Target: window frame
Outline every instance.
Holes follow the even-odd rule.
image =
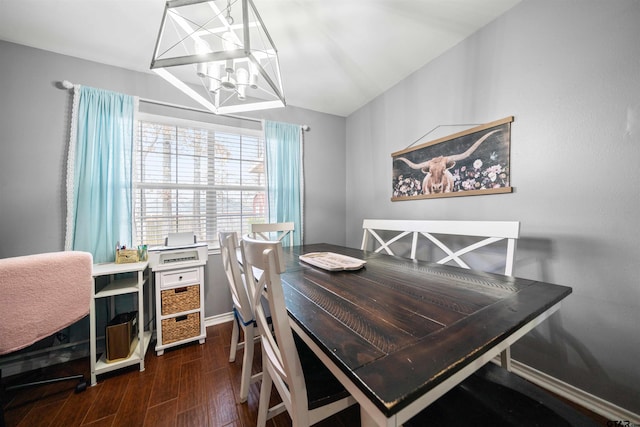
[[[188,190],[192,189],[210,191],[263,191],[266,199],[268,184],[265,161],[264,183],[260,185],[212,184],[195,184],[142,182],[139,173],[140,136],[140,122],[149,122],[176,127],[188,127],[230,134],[257,138],[261,139],[263,151],[266,157],[266,145],[263,129],[253,129],[219,124],[143,112],[138,112],[135,119],[133,156],[132,161],[133,165],[132,206],[132,241],[136,245],[149,243],[137,241],[142,236],[137,224],[143,220],[138,220],[139,211],[138,210],[140,194],[137,190],[144,189],[155,189]],[[213,239],[207,243],[209,252],[219,251],[220,247],[217,239]],[[268,215],[268,204],[265,203],[262,221],[266,222]],[[202,217],[206,220],[208,216],[206,212]],[[248,215],[241,215],[242,219]],[[216,215],[217,219],[222,216]]]

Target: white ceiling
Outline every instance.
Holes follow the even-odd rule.
[[[512,7],[521,0],[253,0],[279,52],[285,96],[289,105],[342,116],[347,116]],[[0,0],[0,39],[76,57],[134,70],[148,72],[165,2],[161,0]]]

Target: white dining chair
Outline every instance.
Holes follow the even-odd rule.
[[[247,280],[256,283],[256,289],[260,291],[254,295],[254,301],[262,295],[268,300],[272,320],[273,334],[270,329],[262,305],[256,304],[256,318],[261,338],[263,374],[260,395],[257,423],[257,427],[264,427],[268,419],[287,410],[290,416],[294,427],[305,427],[310,426],[343,410],[354,404],[355,400],[298,336],[293,333],[289,323],[289,318],[285,304],[281,275],[285,270],[282,245],[280,241],[264,241],[245,236],[242,241],[245,271],[247,272]],[[277,406],[269,407],[272,385],[276,388],[282,400]],[[260,272],[257,281],[254,271]]]
[[[234,317],[230,348],[229,362],[235,362],[237,349],[243,349],[243,356],[240,389],[238,399],[240,403],[247,401],[250,384],[261,379],[262,373],[252,374],[252,370],[255,340],[259,338],[254,315],[253,300],[250,288],[246,287],[245,278],[241,271],[237,253],[241,248],[238,243],[236,232],[219,232],[219,237],[223,267],[226,274],[230,292],[232,297]],[[243,342],[239,342],[240,328],[243,332]]]
[[[254,239],[259,237],[265,240],[275,240],[283,242],[288,235],[289,241],[289,246],[294,246],[294,239],[293,234],[295,230],[295,226],[294,222],[283,222],[281,223],[261,223],[251,224],[251,235]]]

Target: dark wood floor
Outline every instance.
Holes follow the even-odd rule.
[[[28,427],[47,426],[90,426],[94,427],[121,426],[195,426],[199,427],[214,426],[255,426],[259,393],[259,383],[252,385],[247,403],[237,404],[234,397],[238,394],[241,363],[241,352],[234,363],[228,362],[230,336],[232,323],[227,323],[207,328],[207,337],[205,345],[195,343],[166,350],[163,356],[157,357],[150,347],[145,360],[146,371],[140,372],[136,366],[98,377],[98,384],[78,394],[74,393],[75,382],[58,383],[15,392],[5,397],[5,418],[7,427],[20,426]],[[47,376],[82,374],[89,378],[89,359],[83,359],[47,368],[43,374]],[[320,423],[319,427],[348,427],[360,425],[359,406],[355,405],[341,413]],[[285,412],[269,421],[266,425],[273,427],[291,426],[291,420]],[[259,369],[260,357],[255,357],[254,369]],[[10,385],[13,378],[3,380],[6,385]],[[272,399],[277,402],[278,396],[273,392]],[[606,425],[605,421],[597,418],[599,424]],[[261,354],[258,347],[256,354]]]
[[[232,324],[230,322],[207,328],[207,338],[205,344],[194,343],[165,350],[164,356],[157,357],[150,347],[145,360],[145,371],[140,372],[137,366],[99,376],[97,385],[77,394],[74,390],[76,382],[72,381],[17,391],[5,397],[5,419],[7,427],[65,426],[90,426],[94,427],[121,426],[196,426],[200,427],[213,426],[255,426],[259,394],[259,383],[252,384],[247,404],[236,404],[235,397],[238,393],[242,354],[240,350],[234,363],[228,363],[230,337]],[[43,376],[71,375],[82,372],[88,380],[90,371],[89,360],[84,359],[50,367],[43,372]],[[357,405],[317,425],[327,427],[359,426],[359,410]],[[284,413],[267,422],[268,427],[291,426],[290,417]],[[256,352],[254,369],[260,369],[259,346]],[[6,385],[10,385],[13,378],[3,380]],[[273,393],[274,403],[279,398]]]

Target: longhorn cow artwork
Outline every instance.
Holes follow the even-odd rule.
[[[421,198],[443,197],[510,192],[509,179],[509,158],[510,128],[513,116],[499,121],[484,125],[407,150],[392,154],[393,160],[393,201]]]

